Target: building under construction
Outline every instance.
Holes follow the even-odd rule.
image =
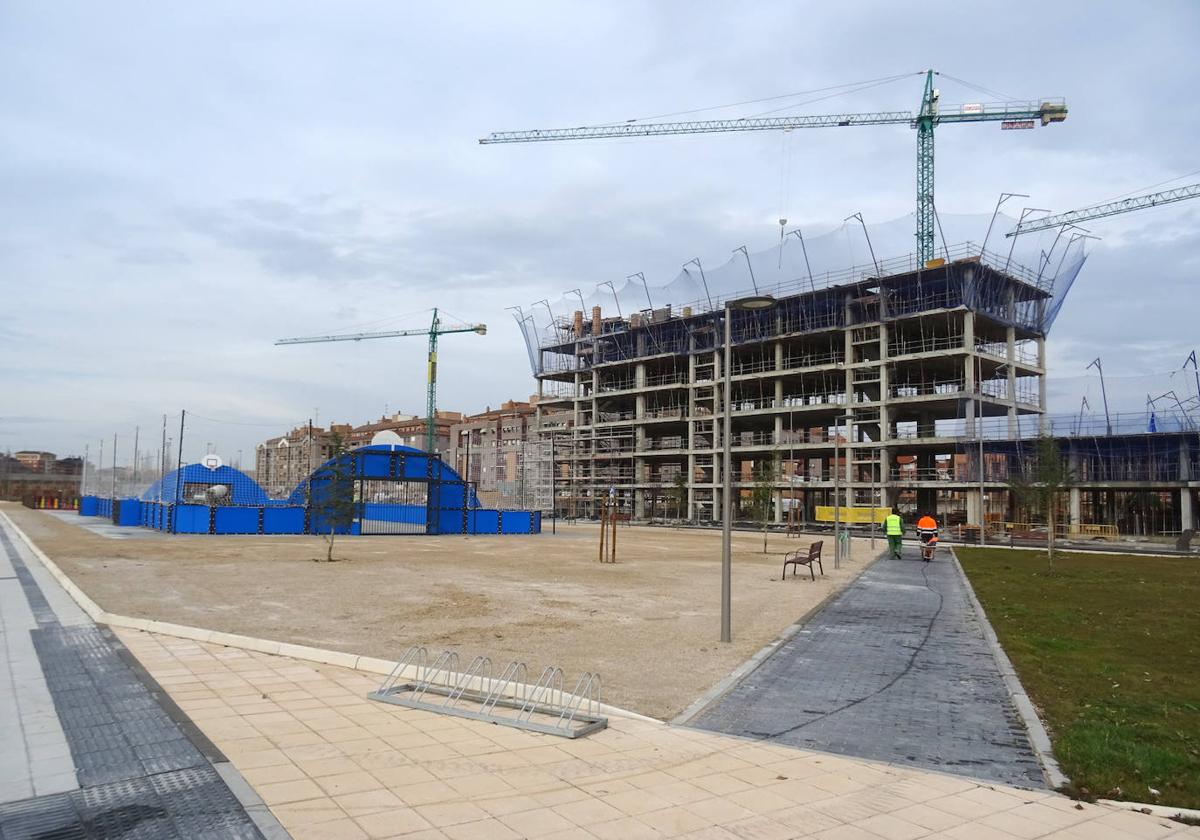
[[[945,523],[1028,520],[1007,488],[1009,478],[1034,453],[1031,439],[1047,433],[1045,336],[1084,257],[1073,262],[1069,278],[1040,261],[1037,271],[969,244],[945,251],[945,257],[919,266],[912,257],[835,274],[755,288],[775,298],[770,308],[747,311],[710,299],[675,312],[670,305],[616,317],[596,306],[556,320],[531,343],[540,418],[556,437],[556,506],[560,515],[596,516],[601,498],[614,496],[632,518],[675,517],[703,523],[721,520],[723,426],[725,411],[732,415],[731,452],[735,510],[750,499],[750,486],[769,482],[774,490],[773,519],[817,520],[818,505],[937,512]],[[1131,494],[1156,513],[1155,532],[1192,528],[1192,502],[1200,472],[1200,444],[1186,431],[1168,441],[1160,436],[1149,446],[1133,443],[1062,441],[1081,483],[1064,501],[1063,522],[1115,521],[1130,504],[1121,494]],[[732,399],[723,404],[726,318],[731,332]]]

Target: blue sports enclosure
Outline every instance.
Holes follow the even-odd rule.
[[[212,469],[202,464],[190,464],[163,477],[136,498],[110,499],[86,496],[81,499],[79,515],[109,518],[119,526],[139,525],[170,533],[195,534],[350,534],[535,534],[541,531],[541,511],[483,510],[473,488],[437,456],[406,446],[374,445],[354,449],[326,462],[296,486],[286,499],[272,499],[250,476],[226,465]],[[322,515],[330,510],[329,500],[340,495],[341,510],[352,509],[353,515],[332,526]]]

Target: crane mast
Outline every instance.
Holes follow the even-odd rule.
[[[438,335],[471,332],[481,335],[486,335],[487,328],[485,324],[443,326],[436,308],[434,308],[430,329],[408,329],[402,330],[288,338],[277,340],[276,345],[289,345],[315,343],[354,341],[428,335],[427,386],[426,451],[432,454],[436,451],[436,402],[437,368],[436,359]]]
[[[917,250],[922,263],[933,259],[935,238],[934,167],[934,130],[937,125],[948,123],[1001,122],[1002,129],[1021,129],[1065,121],[1068,110],[1063,99],[1044,99],[1026,102],[976,103],[944,108],[939,105],[939,92],[934,86],[935,70],[926,70],[924,89],[919,111],[885,111],[820,115],[645,123],[634,120],[619,124],[571,128],[535,129],[495,132],[479,140],[482,145],[635,137],[641,137],[878,125],[907,125],[917,130]]]

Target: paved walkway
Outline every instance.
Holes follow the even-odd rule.
[[[459,838],[521,838],[627,840],[679,837],[694,840],[920,840],[1010,840],[1040,838],[1087,840],[1200,838],[1200,830],[1155,817],[978,780],[749,740],[633,717],[613,716],[608,729],[575,741],[374,702],[366,698],[380,677],[348,669],[132,629],[98,630],[76,615],[68,627],[54,608],[70,608],[48,586],[45,606],[29,595],[26,622],[54,612],[76,668],[42,658],[42,673],[82,788],[55,789],[54,772],[29,777],[35,797],[0,805],[0,838],[256,838],[221,780],[245,778],[264,803],[296,840],[455,840]],[[179,733],[233,764],[199,762],[178,771],[151,763],[184,750]],[[34,558],[19,547],[12,577],[49,578],[36,569]],[[13,607],[10,582],[0,573],[0,596],[6,622]],[[69,694],[86,682],[89,702],[73,713]],[[174,711],[167,720],[146,702],[146,692]],[[114,754],[112,763],[77,760],[88,753]],[[129,738],[148,725],[161,740]],[[92,712],[112,716],[113,722],[79,718]],[[155,743],[175,743],[169,750],[137,750]],[[52,624],[33,628],[36,653],[43,653],[36,634]],[[58,674],[71,675],[67,689],[57,684]],[[12,680],[0,692],[16,696]]]
[[[917,547],[908,546],[902,560],[880,560],[734,688],[692,722],[701,728],[789,745],[931,769],[1037,789],[1045,784],[1024,728],[1015,711],[970,602],[955,560],[946,552],[929,564],[920,561]],[[804,586],[804,581],[789,578],[782,586]]]
[[[225,760],[197,731],[189,739],[186,719],[174,720],[154,694],[155,685],[140,675],[141,668],[109,631],[93,624],[0,520],[0,622],[3,628],[0,677],[0,832],[1,840],[90,840],[94,838],[205,838],[242,838],[260,840],[264,837],[212,762]]]
[[[119,630],[125,644],[250,781],[296,840],[421,840],[519,838],[627,840],[684,837],[694,840],[917,840],[922,837],[955,840],[1200,838],[1200,830],[1166,820],[1097,805],[1076,803],[1049,791],[1030,791],[961,777],[752,741],[641,719],[612,717],[608,729],[574,741],[367,700],[381,678],[351,670],[133,630]]]

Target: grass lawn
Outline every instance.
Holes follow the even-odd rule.
[[[1193,558],[1154,558],[1120,555],[1057,553],[1054,572],[1048,572],[1045,552],[961,547],[957,554],[995,630],[1050,731],[1056,756],[1078,795],[1117,798],[1112,789],[1121,788],[1120,798],[1200,809],[1200,560]]]

